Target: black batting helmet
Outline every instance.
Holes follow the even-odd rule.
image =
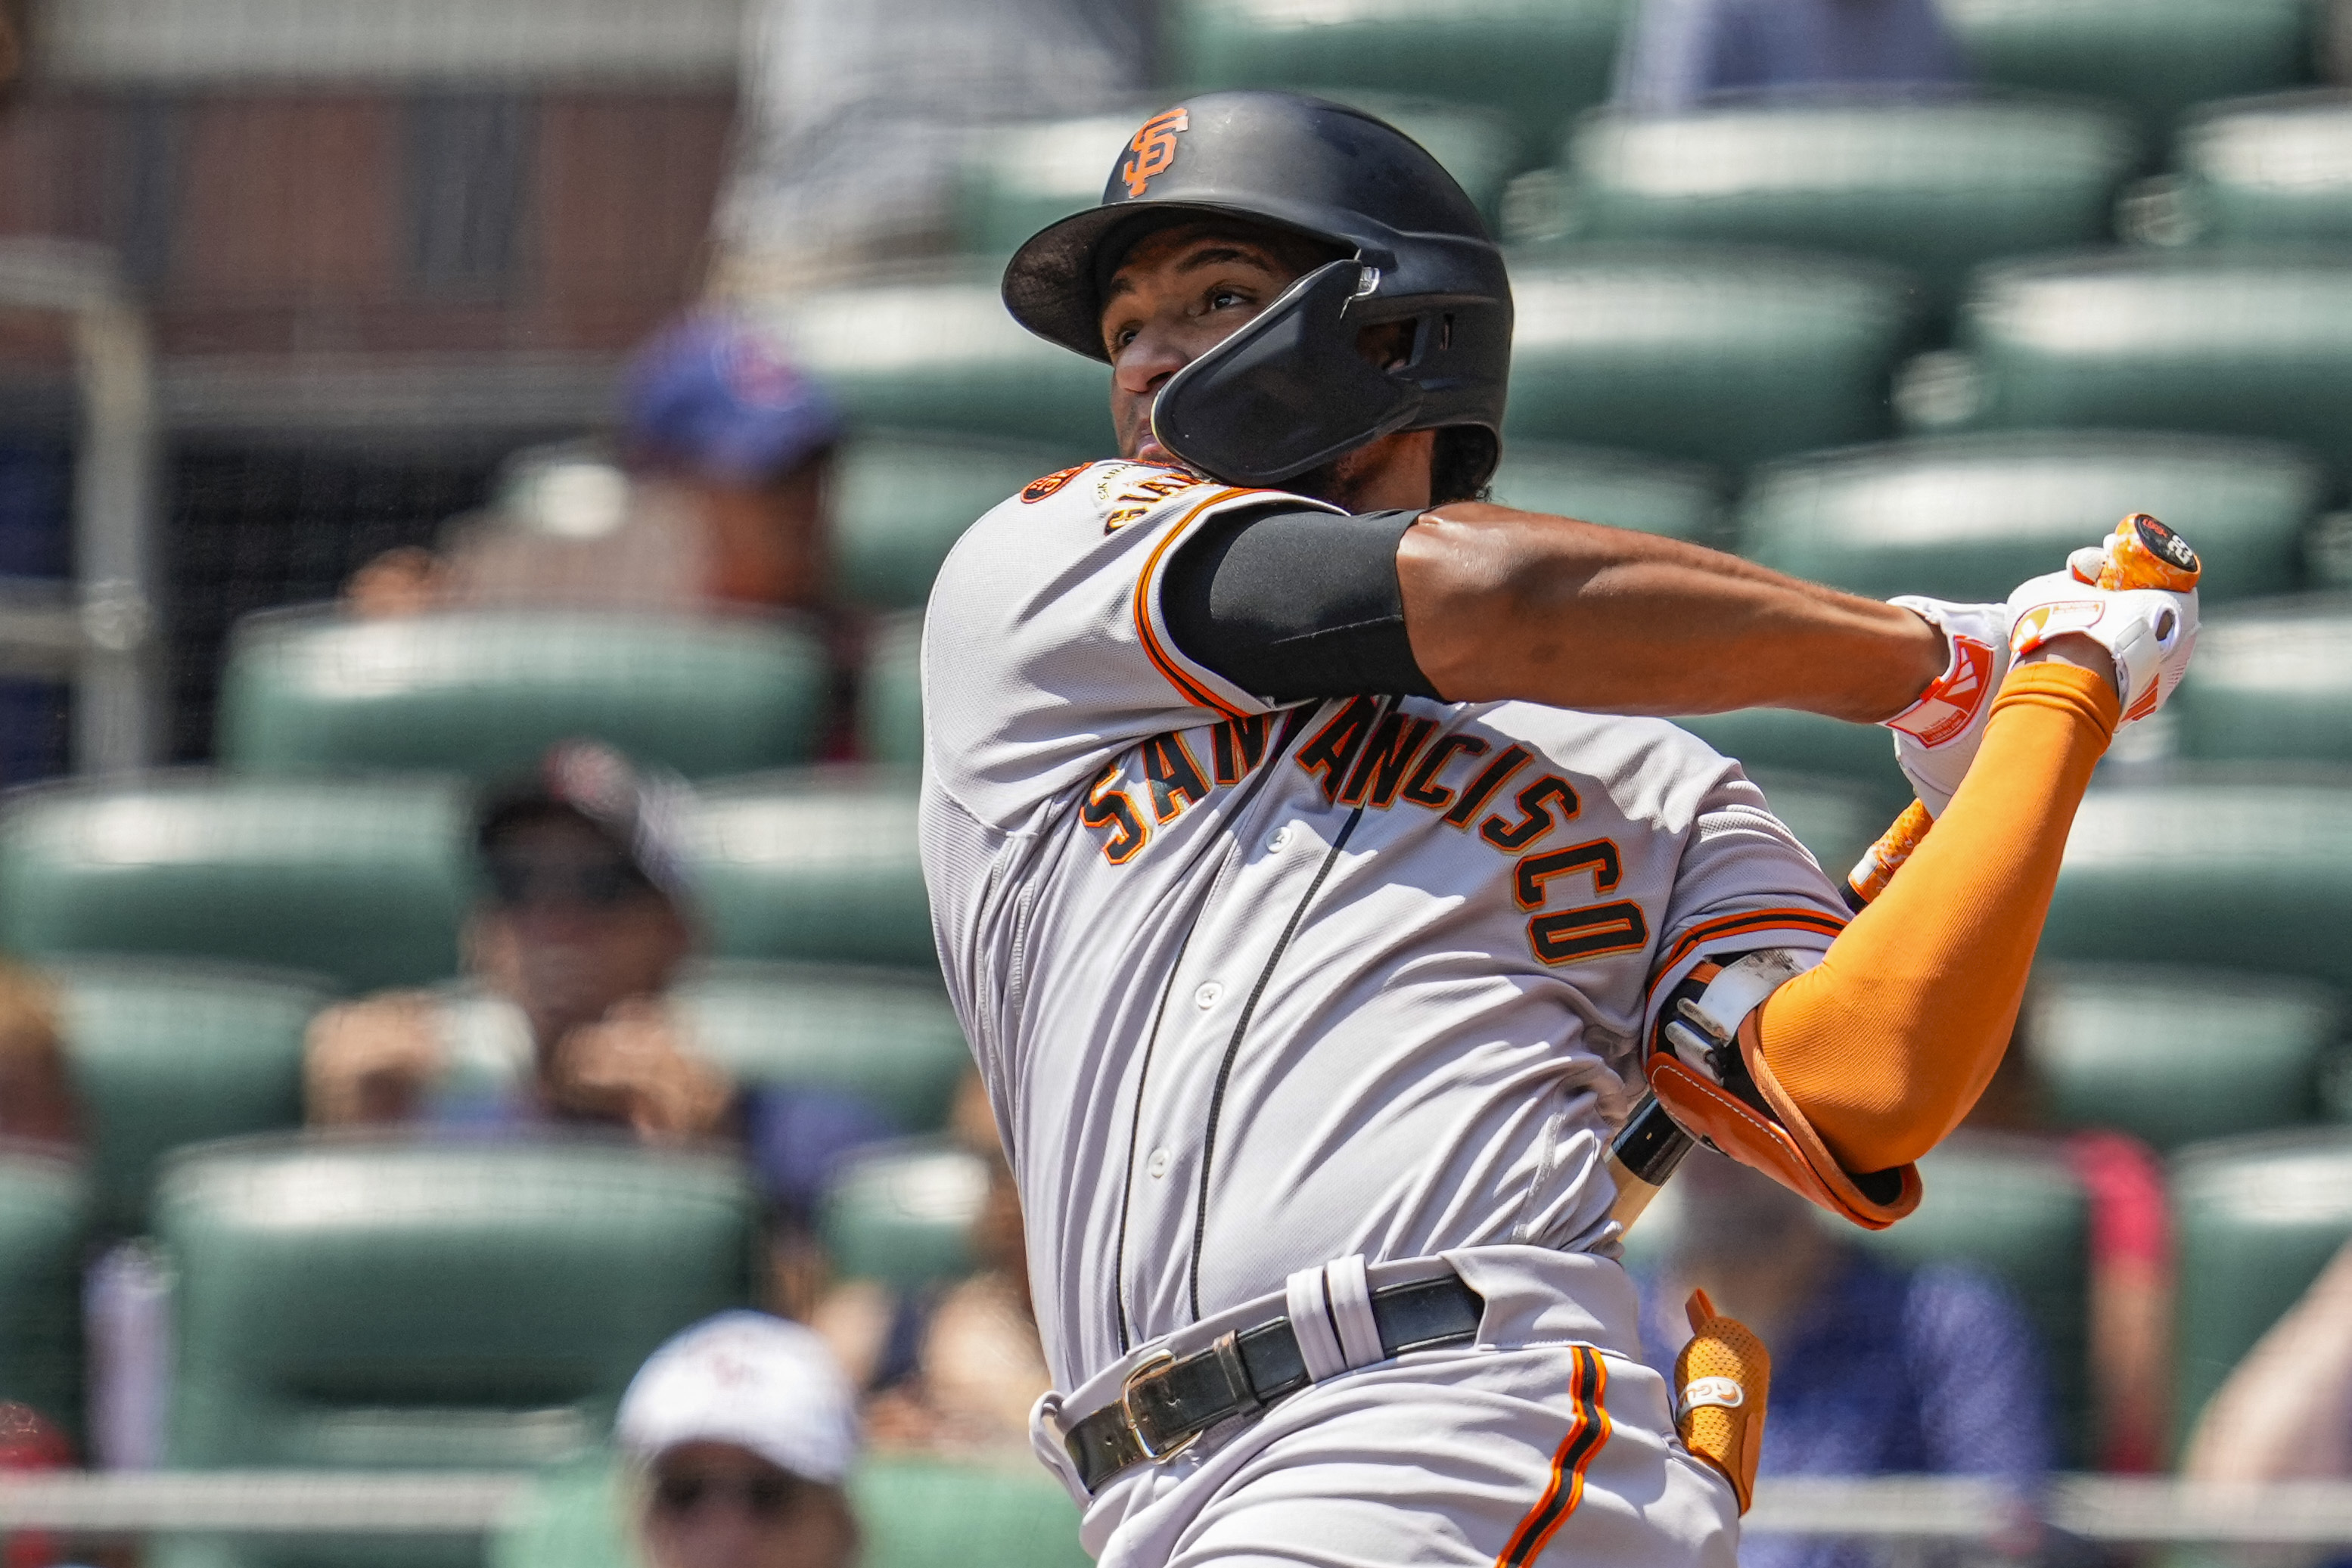
[[[1145,120],[1114,166],[1101,205],[1049,225],[1019,249],[1005,270],[1002,292],[1010,313],[1028,329],[1085,355],[1108,361],[1099,330],[1102,288],[1120,259],[1147,233],[1195,217],[1237,216],[1286,229],[1332,246],[1346,255],[1297,278],[1255,319],[1176,373],[1157,394],[1151,423],[1158,441],[1191,465],[1232,483],[1273,484],[1299,475],[1376,437],[1400,430],[1460,428],[1483,434],[1484,463],[1468,465],[1482,486],[1499,455],[1513,315],[1505,266],[1473,203],[1433,157],[1411,139],[1368,113],[1309,97],[1274,91],[1226,91],[1195,96]],[[1355,346],[1362,328],[1401,321],[1415,324],[1408,356],[1393,370],[1369,364]]]

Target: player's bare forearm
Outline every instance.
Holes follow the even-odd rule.
[[[1908,610],[1795,580],[1725,553],[1664,538],[1475,502],[1436,507],[1403,534],[1397,557],[1406,623],[1415,660],[1441,695],[1453,701],[1520,699],[1593,712],[1674,716],[1765,706],[1799,709],[1858,722],[1881,721],[1910,705],[1946,665],[1942,633]]]

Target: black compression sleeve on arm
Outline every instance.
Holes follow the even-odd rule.
[[[1438,696],[1416,664],[1406,633],[1396,560],[1399,539],[1421,513],[1396,509],[1352,516],[1301,509],[1258,512],[1214,519],[1202,533],[1180,546],[1162,580],[1161,609],[1175,642],[1186,655],[1249,692],[1277,702],[1365,694]]]

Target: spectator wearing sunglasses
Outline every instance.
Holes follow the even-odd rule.
[[[857,1528],[841,1484],[857,1452],[857,1432],[850,1385],[819,1336],[804,1327],[755,1312],[735,1312],[712,1318],[683,1333],[656,1352],[633,1380],[619,1407],[615,1436],[636,1477],[635,1510],[644,1558],[651,1568],[848,1568],[857,1558]]]
[[[464,936],[469,983],[458,988],[384,993],[324,1012],[312,1025],[306,1052],[306,1094],[310,1122],[328,1126],[552,1122],[617,1124],[652,1141],[701,1137],[719,1130],[732,1110],[732,1089],[721,1072],[688,1050],[661,1000],[695,949],[695,927],[671,825],[677,791],[642,780],[615,752],[574,742],[552,749],[532,781],[489,800],[477,821],[476,847],[482,893]]]

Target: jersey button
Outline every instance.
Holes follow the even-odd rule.
[[[1148,1162],[1149,1174],[1155,1178],[1164,1177],[1171,1165],[1170,1152],[1164,1147],[1153,1151]]]
[[[1293,830],[1287,826],[1284,826],[1274,832],[1267,841],[1266,847],[1269,852],[1278,853],[1284,851],[1291,841]]]
[[[1219,982],[1208,981],[1199,987],[1194,995],[1194,1003],[1199,1009],[1205,1011],[1213,1009],[1222,998],[1224,989]]]

